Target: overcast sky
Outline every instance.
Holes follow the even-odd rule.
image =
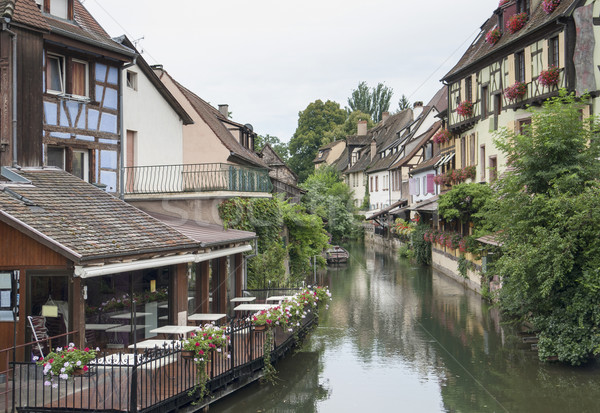
[[[407,95],[410,101],[429,101],[441,86],[439,79],[449,71],[478,33],[481,26],[497,6],[499,0],[441,0],[419,1],[397,0],[301,0],[239,0],[217,1],[195,0],[84,0],[84,5],[113,38],[126,33],[131,40],[143,39],[137,44],[149,64],[161,64],[177,80],[213,105],[228,104],[234,121],[252,124],[259,135],[271,134],[287,142],[297,128],[298,112],[317,99],[337,101],[343,109],[347,105],[347,99],[360,81],[367,81],[370,87],[382,82],[394,91],[390,111],[396,111],[401,94]]]

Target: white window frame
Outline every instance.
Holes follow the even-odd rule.
[[[50,3],[50,14],[57,17],[67,20],[68,19],[69,9],[69,0],[51,0]],[[64,10],[63,7],[63,2],[64,4]],[[64,11],[64,16],[63,14]]]
[[[61,95],[65,94],[65,89],[66,77],[65,71],[66,61],[65,56],[58,54],[47,52],[46,57],[46,66],[48,67],[50,59],[58,60],[59,77],[61,85],[61,90],[49,89],[49,79],[47,78],[48,74],[48,70],[46,68],[46,82],[45,86],[46,88],[46,92],[50,94]]]
[[[126,74],[126,83],[128,88],[137,91],[138,89],[138,73],[127,69]]]
[[[87,98],[89,98],[89,63],[86,61],[78,59],[72,59],[73,64],[74,63],[83,64],[85,67],[85,94],[84,96],[78,95],[73,94],[74,97]]]

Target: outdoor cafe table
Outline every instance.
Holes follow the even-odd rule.
[[[240,304],[234,308],[234,311],[241,311],[239,312],[248,311],[252,311],[256,312],[257,311],[266,310],[270,308],[276,307],[279,305],[273,304]]]
[[[86,324],[85,326],[86,330],[95,331],[105,331],[109,329],[114,328],[121,326],[121,324]]]
[[[250,296],[246,297],[236,297],[231,299],[230,302],[233,303],[240,303],[238,302],[244,303],[248,303],[256,300],[256,297],[253,297]]]
[[[218,321],[223,318],[227,316],[226,314],[204,313],[197,313],[189,316],[188,315],[188,320],[191,321],[204,321],[211,322]]]
[[[189,333],[198,329],[198,326],[187,326],[172,325],[168,325],[160,327],[150,330],[150,333],[163,334],[171,334],[180,336],[184,336]]]
[[[171,340],[150,339],[143,341],[139,342],[134,345],[134,344],[129,345],[128,348],[132,349],[135,347],[141,349],[155,348],[156,347],[161,348],[166,345],[167,347],[171,347],[174,345],[178,345],[177,341]]]
[[[115,319],[126,319],[128,320],[132,318],[132,314],[130,313],[123,313],[125,314],[120,314],[111,316],[110,318]],[[152,315],[152,313],[142,312],[136,312],[135,315],[137,319],[137,317],[148,316]]]
[[[281,303],[284,301],[288,301],[292,299],[294,297],[292,296],[271,296],[266,299],[266,301],[276,301],[280,303]]]

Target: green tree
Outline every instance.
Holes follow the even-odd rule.
[[[386,86],[382,83],[378,83],[377,87],[369,88],[366,82],[363,81],[359,83],[358,88],[353,90],[350,98],[348,98],[348,103],[349,109],[346,109],[349,113],[353,111],[360,111],[369,114],[376,123],[381,121],[383,113],[389,110],[390,103],[393,93],[393,89]]]
[[[358,230],[353,213],[352,192],[346,183],[340,178],[339,173],[336,169],[330,166],[323,166],[318,169],[306,180],[302,186],[307,192],[303,199],[303,203],[309,212],[319,216],[326,224],[326,228],[334,240],[339,241],[343,239],[352,238],[357,236]]]
[[[331,101],[324,102],[319,100],[310,103],[304,111],[299,112],[298,126],[288,145],[290,154],[289,165],[297,174],[301,183],[311,174],[314,169],[313,161],[321,144],[323,137],[326,132],[334,130],[337,125],[343,125],[346,120],[347,116],[346,112],[342,109],[338,103]]]
[[[275,151],[286,163],[289,157],[288,145],[284,142],[281,142],[278,137],[267,134],[266,136],[257,135],[255,142],[255,151],[260,152],[264,148],[265,144],[269,144],[274,151]]]
[[[407,97],[403,94],[399,101],[398,106],[400,111],[407,109],[408,109],[412,106],[411,105]]]
[[[451,190],[441,195],[438,201],[438,211],[439,215],[444,221],[449,222],[453,221],[462,223],[473,222],[476,228],[482,219],[478,212],[483,209],[493,194],[491,188],[487,185],[482,185],[478,183],[464,183],[453,186]]]
[[[335,126],[333,130],[325,132],[320,145],[325,145],[331,142],[344,139],[348,136],[357,134],[357,126],[359,121],[363,120],[367,120],[367,130],[375,126],[369,114],[359,111],[353,111],[348,116],[344,124]]]
[[[598,140],[598,124],[596,119],[581,120],[582,101],[561,91],[560,96],[549,100],[532,115],[532,126],[522,135],[504,129],[494,141],[505,154],[511,167],[498,182],[496,198],[486,206],[485,215],[489,229],[495,231],[502,244],[500,256],[492,269],[503,277],[503,287],[500,293],[500,305],[503,312],[518,322],[527,321],[538,331],[540,359],[555,355],[561,361],[577,365],[600,353],[600,196],[600,187],[597,180],[600,169],[600,148]]]

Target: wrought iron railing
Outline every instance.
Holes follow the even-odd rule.
[[[190,164],[145,166],[125,167],[125,194],[157,194],[191,192],[225,191],[246,192],[272,192],[272,184],[267,169],[245,167],[229,164],[215,163],[207,164]]]
[[[133,412],[156,412],[175,411],[194,402],[198,408],[215,400],[210,396],[198,401],[196,388],[198,373],[195,361],[183,358],[177,340],[168,345],[135,353],[102,354],[90,364],[90,369],[82,375],[65,380],[54,379],[55,387],[43,384],[48,379],[43,374],[42,367],[32,363],[13,363],[14,373],[12,380],[15,391],[14,399],[8,404],[11,411],[28,412],[71,412],[75,411],[114,412],[122,411]],[[264,364],[263,354],[266,333],[255,331],[253,323],[243,320],[230,322],[228,332],[231,341],[225,350],[211,355],[211,359],[206,368],[207,380],[206,389],[213,394],[221,389],[228,389],[242,378],[259,377]],[[309,313],[295,334],[278,327],[274,332],[271,355],[272,361],[280,359],[295,345],[297,340],[305,335],[316,321],[313,313]]]

